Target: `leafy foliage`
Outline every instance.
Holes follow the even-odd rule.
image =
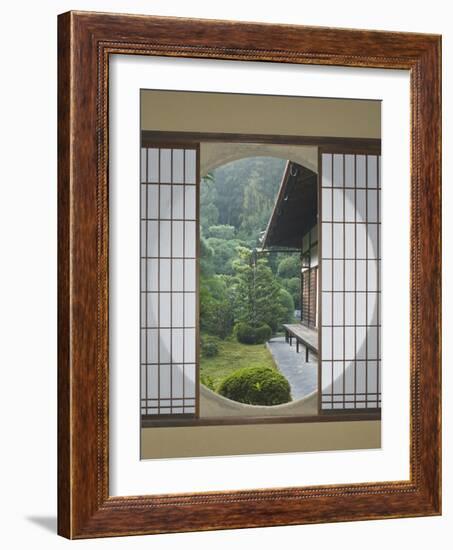
[[[244,322],[240,322],[235,325],[234,330],[237,340],[241,343],[250,345],[251,344],[255,344],[255,330],[252,326]]]
[[[293,300],[294,306],[296,309],[300,309],[300,305],[301,303],[300,299],[301,287],[301,282],[299,277],[296,277],[288,279],[282,279],[281,281],[282,285],[285,289],[291,296]]]
[[[236,230],[234,226],[228,225],[211,225],[208,229],[208,236],[219,239],[228,240],[234,239],[235,234]]]
[[[273,274],[265,258],[254,259],[251,251],[245,248],[238,248],[238,258],[232,263],[235,274],[232,280],[233,310],[235,320],[244,322],[255,328],[266,323],[275,332],[280,324],[288,320],[288,316],[292,316],[294,312],[288,313],[287,293],[282,295],[280,284]]]
[[[263,367],[252,367],[238,370],[223,380],[218,389],[218,392],[225,397],[243,403],[254,405],[262,405],[271,406],[289,402],[291,399],[290,387],[288,382],[284,376],[275,368]]]
[[[201,221],[203,230],[213,225],[227,225],[234,226],[240,239],[255,238],[259,232],[264,230],[272,210],[275,198],[285,166],[285,160],[268,157],[253,157],[228,163],[216,169],[210,176],[209,180],[204,179],[201,186],[200,200],[201,210]]]
[[[268,341],[271,337],[272,335],[272,330],[269,325],[265,324],[262,325],[258,327],[257,327],[255,331],[255,335],[256,343],[264,343]]]
[[[300,276],[301,265],[299,256],[295,254],[291,254],[293,255],[286,256],[279,262],[278,266],[277,273],[279,277],[284,279],[288,279]]]
[[[219,346],[218,339],[214,337],[207,335],[201,335],[201,352],[204,357],[214,357],[218,355],[219,351]]]
[[[281,324],[293,320],[295,303],[299,302],[300,259],[298,254],[274,253],[265,255],[254,252],[267,225],[278,190],[285,165],[284,160],[267,157],[256,157],[233,162],[216,169],[202,181],[200,195],[201,230],[200,249],[200,264],[201,328],[203,332],[224,339],[231,335],[233,326],[240,322],[246,323],[255,330],[265,323],[275,333]]]
[[[238,341],[244,344],[260,344],[264,343],[271,338],[272,332],[271,328],[266,323],[256,328],[244,322],[239,322],[235,327],[235,333]]]
[[[217,197],[217,193],[213,174],[210,174],[203,178],[200,187],[200,201],[201,223],[202,230],[204,231],[213,225],[217,224],[219,219],[219,212],[216,203]]]
[[[231,275],[233,272],[233,261],[237,254],[236,250],[240,243],[235,240],[226,240],[213,237],[205,240],[212,253],[210,263],[210,267],[213,273]]]
[[[209,244],[202,234],[200,237],[200,269],[202,277],[209,277],[214,275],[214,271],[213,260],[214,251],[209,245]]]
[[[279,293],[279,302],[283,310],[283,316],[281,322],[292,322],[294,319],[294,309],[295,311],[294,301],[291,295],[288,291],[283,288],[280,288]]]
[[[201,384],[202,384],[208,388],[213,391],[216,391],[216,385],[214,379],[209,375],[202,373],[200,375],[200,380]]]
[[[232,303],[228,291],[226,280],[221,276],[216,275],[208,278],[201,278],[200,287],[200,303],[201,307],[200,314],[200,327],[202,331],[223,338],[231,334],[233,323],[233,312]]]

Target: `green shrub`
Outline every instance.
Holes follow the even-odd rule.
[[[223,339],[230,335],[233,327],[233,316],[232,307],[228,295],[228,288],[223,276],[214,276],[208,278],[202,277],[200,283],[200,323],[202,331]]]
[[[201,352],[204,357],[212,357],[217,356],[219,352],[219,348],[218,341],[216,338],[208,336],[201,336]]]
[[[265,342],[271,338],[272,332],[271,328],[265,323],[256,328],[253,327],[247,323],[243,322],[239,322],[235,327],[235,332],[237,340],[241,343],[246,344],[261,344]]]
[[[216,388],[214,380],[211,376],[203,373],[200,373],[200,383],[204,385],[206,387],[213,391],[216,391]]]
[[[258,343],[264,343],[270,339],[272,335],[272,331],[269,325],[265,324],[264,324],[255,329],[255,342]]]
[[[266,367],[247,367],[236,371],[224,379],[221,383],[218,389],[218,393],[225,397],[238,402],[254,405],[263,405],[268,406],[286,403],[291,401],[290,387],[287,380],[277,369]]]
[[[300,277],[296,277],[288,279],[282,279],[281,281],[283,286],[291,295],[294,301],[294,306],[296,309],[300,309],[300,304],[301,282]]]
[[[255,344],[255,330],[248,324],[244,322],[239,322],[235,327],[235,331],[237,339],[240,343],[247,344]]]

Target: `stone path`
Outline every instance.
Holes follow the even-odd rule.
[[[267,346],[271,353],[278,368],[287,379],[291,387],[291,392],[293,400],[298,400],[308,395],[317,389],[317,376],[318,366],[317,357],[311,353],[309,355],[309,362],[305,363],[305,349],[301,344],[299,353],[296,352],[295,339],[292,346],[285,342],[285,337],[280,337],[275,337],[268,341]]]

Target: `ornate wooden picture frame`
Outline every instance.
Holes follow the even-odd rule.
[[[436,35],[339,29],[80,12],[70,12],[59,16],[58,105],[58,294],[58,533],[68,538],[81,538],[251,527],[435,515],[441,514],[441,204],[441,84],[440,80],[441,38]],[[117,497],[109,495],[109,231],[109,180],[108,165],[109,121],[109,58],[112,54],[177,57],[406,70],[410,72],[411,118],[410,297],[410,480],[339,485]]]

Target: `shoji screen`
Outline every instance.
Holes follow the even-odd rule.
[[[141,303],[141,416],[157,415],[196,414],[197,408],[197,270],[198,150],[194,148],[167,148],[152,147],[141,149],[141,197],[140,201],[141,219],[141,272],[140,281]]]
[[[380,181],[380,157],[376,155],[342,154],[323,153],[321,157],[321,264],[321,409],[325,411],[336,409],[377,409],[381,407],[380,370],[381,361],[380,350]]]

